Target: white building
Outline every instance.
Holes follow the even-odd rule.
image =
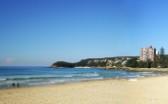
[[[147,48],[142,48],[141,51],[140,60],[145,62],[146,61],[150,60],[148,61],[154,61],[156,57],[156,49],[151,46]]]

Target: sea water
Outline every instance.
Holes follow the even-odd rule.
[[[45,85],[58,84],[68,83],[73,82],[77,82],[89,80],[94,80],[112,78],[129,78],[127,79],[133,78],[150,76],[154,76],[158,74],[151,72],[132,72],[121,70],[106,70],[98,68],[58,68],[40,67],[18,67],[14,66],[16,67],[0,67],[0,88],[22,87],[33,86]]]

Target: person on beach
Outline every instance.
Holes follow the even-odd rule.
[[[20,86],[20,84],[18,83],[12,83],[12,87],[15,87],[19,88]]]
[[[12,87],[15,87],[15,83],[12,83]]]
[[[18,82],[16,86],[17,86],[18,89],[20,86],[20,84]]]

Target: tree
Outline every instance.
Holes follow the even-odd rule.
[[[139,61],[138,66],[140,68],[147,68],[148,66],[149,65],[145,62],[141,61]]]
[[[128,60],[126,64],[127,67],[138,67],[138,65],[137,58],[131,58],[133,59]]]
[[[75,67],[75,64],[73,63],[71,63],[63,61],[59,61],[55,63],[51,66],[58,67],[67,67],[71,68]]]

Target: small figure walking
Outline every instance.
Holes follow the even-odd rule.
[[[14,83],[12,83],[12,87],[15,87],[17,85]]]
[[[20,84],[18,82],[16,86],[17,86],[18,89],[20,86]]]

